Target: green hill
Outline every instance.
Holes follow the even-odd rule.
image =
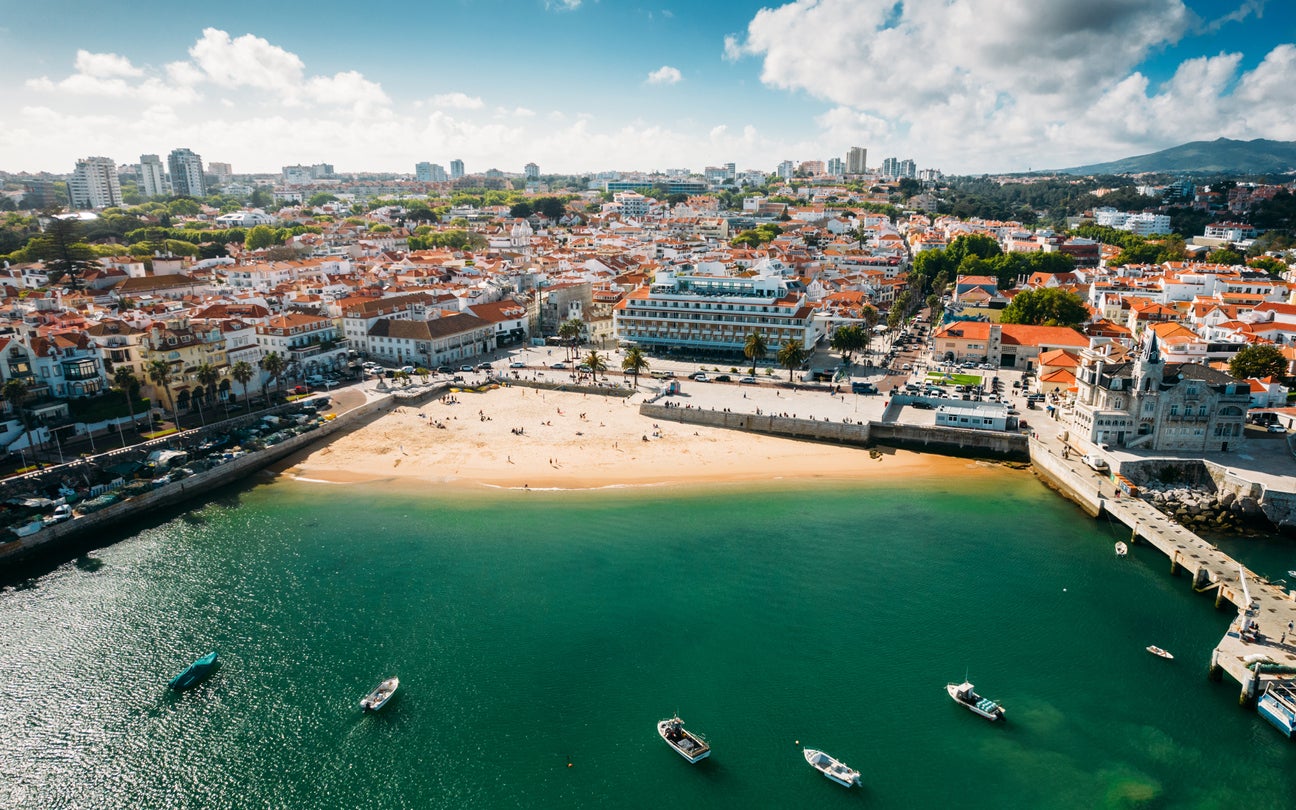
[[[1296,142],[1258,139],[1250,141],[1241,141],[1221,138],[1214,141],[1202,141],[1192,142],[1153,153],[1110,162],[1059,170],[1065,173],[1083,175],[1157,173],[1266,174],[1296,172]]]

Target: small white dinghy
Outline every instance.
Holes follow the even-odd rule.
[[[805,748],[803,752],[807,762],[829,779],[843,786],[851,787],[860,783],[860,773],[824,752],[815,749]]]
[[[399,677],[393,677],[384,681],[370,693],[360,700],[360,705],[363,711],[376,711],[382,708],[391,698],[399,685]]]
[[[1171,653],[1155,645],[1150,645],[1145,649],[1152,654],[1165,659],[1173,659],[1174,657]]]
[[[1115,542],[1115,552],[1117,557],[1125,557],[1128,553],[1128,547],[1126,543],[1122,541]]]

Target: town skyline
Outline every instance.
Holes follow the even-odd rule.
[[[552,0],[520,5],[476,1],[433,10],[397,9],[402,25],[359,19],[308,33],[293,24],[294,14],[236,2],[217,9],[177,9],[146,1],[130,19],[69,3],[56,33],[45,23],[58,6],[8,8],[0,39],[19,67],[0,88],[5,106],[20,113],[0,135],[0,170],[67,174],[78,159],[101,154],[123,165],[182,146],[244,174],[276,173],[284,165],[330,163],[341,172],[412,173],[415,163],[463,160],[471,174],[494,168],[515,174],[532,161],[546,174],[691,169],[714,165],[770,170],[781,161],[829,160],[858,145],[868,149],[871,166],[892,155],[950,174],[1039,170],[1149,152],[1194,139],[1296,139],[1296,123],[1282,113],[1296,98],[1296,89],[1285,78],[1296,65],[1296,10],[1261,1],[1113,1],[1081,13],[1062,3],[996,4],[994,32],[971,42],[958,33],[990,11],[978,0],[950,4],[804,0],[771,8],[744,1],[693,9]],[[638,45],[627,49],[623,32],[631,30]],[[478,32],[480,36],[444,36],[450,30]]]

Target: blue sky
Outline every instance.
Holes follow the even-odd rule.
[[[123,163],[184,145],[239,172],[274,171],[285,164],[329,162],[342,171],[412,171],[414,162],[464,160],[469,171],[516,170],[533,160],[546,172],[688,168],[731,162],[769,171],[781,160],[825,160],[864,145],[871,166],[892,155],[951,173],[1021,171],[1107,160],[1213,137],[1296,139],[1296,5],[1286,0],[776,0],[642,3],[613,0],[461,0],[382,3],[112,3],[0,0],[0,50],[6,54],[5,78],[0,83],[0,169],[68,172],[77,158],[105,154]]]

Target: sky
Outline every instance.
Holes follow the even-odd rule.
[[[379,4],[221,1],[213,3],[0,0],[0,53],[6,54],[0,95],[0,170],[70,172],[78,158],[103,155],[124,164],[184,146],[239,173],[276,172],[284,165],[330,163],[339,171],[413,172],[415,162],[463,160],[469,173],[495,168],[518,173],[531,161],[545,173],[689,169],[734,162],[741,169],[772,171],[781,160],[827,160],[862,145],[872,167],[893,156],[956,175],[1064,168],[1151,152],[1186,142],[1219,138],[1296,140],[1296,4],[1288,0],[727,0],[642,2],[607,0],[394,0]]]

